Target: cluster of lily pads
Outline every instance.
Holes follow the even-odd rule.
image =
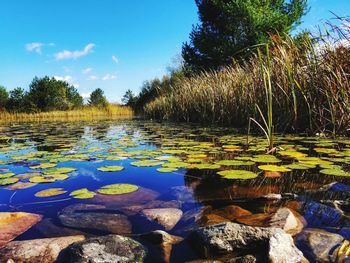
[[[124,125],[107,125],[103,127],[83,129],[72,126],[63,132],[52,132],[53,127],[34,127],[26,130],[10,127],[0,137],[0,185],[16,190],[29,187],[39,183],[51,183],[68,179],[72,173],[80,173],[73,167],[65,167],[67,162],[99,162],[108,161],[110,165],[101,165],[97,170],[103,173],[114,173],[125,169],[120,162],[125,161],[136,167],[154,167],[156,172],[163,173],[173,173],[181,169],[212,170],[216,174],[226,179],[253,179],[271,172],[279,175],[296,170],[311,171],[326,175],[347,177],[350,173],[345,168],[350,162],[350,140],[344,139],[332,140],[320,138],[293,136],[277,136],[276,143],[278,150],[274,155],[266,154],[266,141],[260,137],[252,137],[247,145],[246,136],[237,135],[232,131],[225,129],[194,128],[183,126],[179,127],[142,123]],[[93,197],[95,193],[83,187],[71,193],[72,197]],[[7,166],[14,164],[28,168],[26,173],[16,174]],[[58,188],[53,188],[47,193],[54,194],[64,194],[65,190]],[[107,188],[98,190],[102,193],[111,190]],[[36,194],[44,197],[47,192]],[[70,132],[75,131],[74,137]]]

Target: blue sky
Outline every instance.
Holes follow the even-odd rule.
[[[85,96],[98,87],[103,89],[110,101],[119,101],[126,90],[130,89],[137,92],[143,81],[166,73],[166,68],[172,65],[172,60],[180,53],[182,42],[187,41],[193,24],[198,23],[197,12],[194,0],[62,0],[0,0],[0,83],[10,90],[18,86],[26,89],[35,75],[41,77],[47,75],[66,80],[77,87],[80,93]],[[350,14],[350,0],[309,0],[310,11],[303,20],[302,28],[311,28],[323,20],[331,18],[330,10],[341,16]]]

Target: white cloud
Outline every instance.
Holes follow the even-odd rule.
[[[114,75],[107,73],[109,74],[107,74],[104,76],[103,76],[102,80],[106,81],[107,80],[115,79],[118,78]]]
[[[92,70],[92,68],[86,68],[82,70],[83,75],[84,74],[87,74],[91,72]]]
[[[82,93],[79,94],[81,95],[83,99],[88,99],[90,97],[91,93],[92,92],[85,92],[87,93],[82,92]]]
[[[96,80],[99,78],[95,75],[91,75],[87,78],[90,80]]]
[[[119,61],[117,57],[113,55],[112,54],[112,59],[117,65],[119,62]]]
[[[26,50],[30,52],[35,52],[39,54],[43,53],[42,52],[42,47],[45,45],[42,43],[37,42],[33,42],[31,43],[27,43],[25,46]]]
[[[72,80],[72,77],[69,75],[65,75],[67,76],[54,76],[55,79],[59,81],[64,81],[68,82]]]
[[[76,83],[71,84],[76,88],[79,88],[80,86],[80,84]]]
[[[92,52],[92,50],[95,46],[95,44],[91,43],[90,43],[86,45],[83,50],[76,50],[74,51],[64,50],[55,54],[54,55],[56,59],[57,60],[72,59],[76,59],[87,55]]]

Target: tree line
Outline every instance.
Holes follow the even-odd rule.
[[[30,84],[27,91],[20,87],[7,91],[5,87],[0,86],[0,110],[5,110],[11,112],[42,112],[58,110],[64,111],[67,110],[77,109],[87,105],[97,107],[105,107],[109,104],[102,89],[98,88],[91,93],[86,105],[83,98],[74,86],[65,81],[55,79],[54,77],[45,76],[41,78],[35,77]]]

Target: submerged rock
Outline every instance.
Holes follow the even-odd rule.
[[[193,195],[193,189],[185,186],[174,186],[176,187],[172,187],[170,191],[170,194],[176,198],[176,200],[177,200],[182,203],[195,203],[195,201]]]
[[[224,223],[197,229],[191,234],[189,240],[192,246],[198,250],[203,256],[213,258],[218,258],[229,255],[233,257],[237,255],[248,254],[258,255],[266,260],[277,263],[298,262],[304,262],[303,254],[294,244],[291,236],[281,229],[277,228],[263,228],[246,226],[234,223]]]
[[[154,209],[143,209],[142,213],[148,220],[153,221],[161,225],[167,230],[171,230],[178,222],[181,218],[183,213],[180,209],[174,208],[156,208]]]
[[[128,215],[134,215],[141,211],[145,209],[158,208],[180,208],[181,206],[181,204],[177,201],[176,200],[168,201],[157,200],[153,200],[145,204],[138,204],[122,207],[119,209],[117,209]]]
[[[296,237],[296,243],[298,247],[304,254],[307,258],[313,261],[322,262],[336,262],[337,254],[338,250],[344,239],[342,236],[319,229],[306,229]]]
[[[34,229],[38,231],[43,235],[41,236],[50,237],[73,236],[78,235],[86,235],[88,234],[80,230],[68,227],[63,227],[65,226],[55,224],[52,219],[46,218],[44,218],[44,219],[34,226]]]
[[[96,237],[77,242],[69,246],[65,251],[64,260],[63,258],[62,262],[67,263],[92,263],[115,262],[121,262],[125,263],[132,262],[143,262],[143,260],[146,255],[146,250],[141,244],[134,240],[130,238],[117,235],[108,235],[106,236]]]
[[[18,263],[22,262],[39,263],[48,263],[55,262],[58,258],[62,250],[63,250],[71,244],[75,242],[84,240],[85,236],[79,235],[77,236],[72,236],[53,238],[36,239],[32,240],[18,241],[13,241],[9,243],[4,247],[0,251],[0,262],[14,262]]]
[[[2,247],[15,238],[29,229],[38,222],[42,219],[42,215],[30,213],[22,212],[0,212],[0,248]]]
[[[173,245],[183,241],[183,238],[181,237],[171,235],[164,231],[158,230],[145,234],[140,235],[140,237],[144,240],[145,240],[154,246],[158,249],[158,256],[157,256],[160,260],[162,262],[170,262],[171,253]]]
[[[294,235],[301,232],[304,227],[307,223],[303,223],[303,219],[301,215],[298,214],[298,213],[287,208],[281,208],[277,210],[277,211],[271,218],[269,222],[269,226],[273,227],[277,227],[282,229],[289,234]]]
[[[131,233],[131,224],[125,215],[115,213],[115,211],[111,211],[112,213],[105,212],[106,207],[102,205],[86,204],[74,204],[63,209],[59,215],[59,219],[64,226],[76,228],[90,229],[108,232],[116,234],[124,234],[126,235]]]
[[[254,214],[240,217],[235,220],[236,222],[247,225],[251,226],[262,227],[268,227],[269,225],[269,223],[273,215],[274,214],[268,213],[257,213],[259,214]]]
[[[236,205],[230,205],[219,209],[213,210],[212,213],[227,219],[233,221],[231,220],[235,220],[237,218],[244,216],[252,215],[252,213],[251,212]]]

